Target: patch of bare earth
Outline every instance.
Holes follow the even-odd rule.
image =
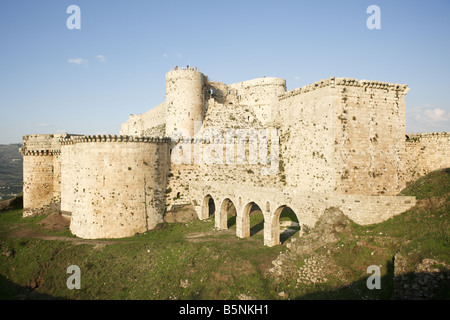
[[[9,237],[18,238],[30,238],[34,239],[64,241],[70,242],[76,245],[82,245],[84,244],[93,245],[95,249],[101,250],[106,246],[111,244],[121,242],[119,241],[97,240],[84,239],[61,236],[47,234],[39,229],[27,228],[21,228],[12,231]],[[63,216],[56,212],[54,212],[49,214],[49,215],[38,223],[44,231],[62,231],[68,228],[70,224],[70,219]]]
[[[226,238],[221,239],[221,238],[217,236],[226,235],[230,235],[235,234],[233,230],[228,229],[226,230],[213,230],[205,232],[197,232],[186,235],[185,238],[188,242],[196,242],[211,241],[212,238],[216,241],[224,241],[228,242],[233,241],[238,241],[238,239]]]

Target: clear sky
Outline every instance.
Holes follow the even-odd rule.
[[[232,83],[265,76],[274,76],[287,79],[288,91],[331,76],[384,81],[409,85],[411,89],[407,97],[407,132],[433,132],[450,131],[450,0],[417,1],[345,0],[314,1],[288,0],[267,1],[261,0],[218,1],[80,0],[0,0],[0,144],[21,142],[23,135],[41,133],[119,134],[121,123],[126,122],[130,114],[144,113],[164,101],[165,74],[175,66],[195,65],[212,80]],[[81,11],[81,29],[68,30],[66,22],[71,15],[66,12],[69,5],[78,5]],[[381,29],[370,30],[365,23],[371,15],[366,12],[369,5],[378,5],[381,11]]]

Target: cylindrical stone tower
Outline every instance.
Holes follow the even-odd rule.
[[[167,107],[166,120],[166,136],[171,137],[181,136],[189,138],[194,138],[194,124],[199,121],[202,122],[204,117],[206,88],[205,84],[206,80],[204,75],[196,70],[191,68],[181,69],[176,69],[166,73],[166,103]]]
[[[71,158],[65,158],[73,169],[71,172],[64,172],[63,181],[72,180],[72,188],[63,188],[62,198],[68,197],[72,203],[71,209],[66,203],[63,208],[71,211],[71,221],[70,230],[76,236],[87,239],[127,237],[153,229],[157,224],[163,222],[163,216],[165,208],[165,199],[169,161],[169,139],[135,138],[124,136],[87,136],[74,138],[73,144],[66,146],[73,149]],[[63,152],[68,151],[65,147]]]

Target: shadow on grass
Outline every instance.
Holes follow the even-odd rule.
[[[232,216],[228,216],[227,224],[228,228],[230,228],[236,225],[236,216],[234,215]]]
[[[14,210],[24,209],[23,208],[23,195],[19,195],[11,199],[0,201],[0,213],[3,212]]]
[[[369,289],[367,286],[367,280],[371,275],[369,274],[348,285],[343,286],[336,289],[326,289],[321,290],[322,286],[325,288],[325,285],[321,285],[317,285],[317,291],[308,293],[294,298],[297,300],[391,300],[394,293],[394,283],[393,279],[394,271],[394,264],[392,259],[387,265],[387,273],[380,278],[380,289]]]
[[[32,288],[28,287],[24,287],[17,284],[12,281],[7,279],[2,275],[0,275],[0,300],[61,300],[59,298],[46,294],[39,293]]]
[[[264,229],[264,221],[262,221],[260,222],[255,225],[251,227],[250,232],[250,236],[252,236],[260,232]]]
[[[393,260],[387,264],[388,272],[380,278],[380,289],[369,289],[367,283],[371,273],[350,284],[333,290],[320,289],[321,285],[317,285],[317,291],[295,297],[296,300],[446,300],[450,299],[450,271],[430,273],[417,273],[413,272],[400,276],[394,277],[394,267]],[[373,278],[368,282],[373,283]]]
[[[283,231],[280,235],[280,243],[283,244],[288,240],[295,235],[300,231],[300,227],[297,228],[291,227]]]

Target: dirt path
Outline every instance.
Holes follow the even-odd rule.
[[[50,235],[40,231],[32,228],[19,228],[21,229],[14,230],[10,233],[10,237],[15,238],[28,238],[46,240],[59,241],[63,241],[70,242],[76,245],[85,245],[85,244],[94,246],[94,249],[102,249],[106,246],[111,244],[123,242],[124,241],[110,240],[98,240],[84,239],[61,236],[54,235]],[[56,213],[52,213],[37,224],[41,225],[43,230],[54,231],[62,231],[68,228],[70,224],[70,220]]]

